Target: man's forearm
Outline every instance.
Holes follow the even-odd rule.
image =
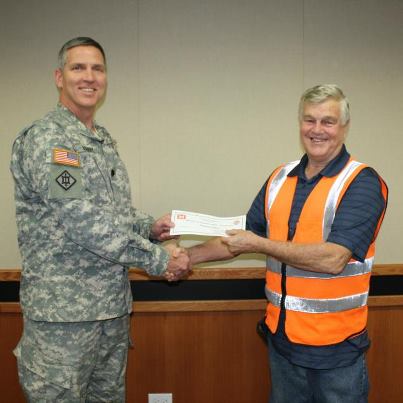
[[[221,240],[221,238],[214,238],[204,243],[191,247],[187,249],[191,262],[194,265],[205,262],[227,260],[232,258],[238,255],[230,252],[228,248]]]
[[[343,269],[351,257],[351,253],[347,248],[333,243],[323,242],[319,244],[298,244],[290,242],[283,242],[266,240],[263,248],[262,253],[273,257],[282,262],[295,267],[310,271],[327,273],[332,274],[339,274]]]
[[[256,235],[249,231],[236,230],[232,230],[228,232],[230,236],[226,238],[222,238],[222,242],[228,246],[230,252],[235,254],[246,253],[263,253],[291,266],[311,271],[337,274],[341,272],[351,257],[351,251],[344,247],[335,243],[325,242],[310,244],[301,244],[285,241],[274,241]]]

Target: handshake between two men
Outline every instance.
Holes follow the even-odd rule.
[[[178,239],[180,235],[189,234],[216,237],[204,243],[186,249],[176,244],[168,244],[164,246],[165,250],[169,253],[169,261],[164,276],[169,281],[176,281],[188,275],[192,268],[192,265],[213,260],[226,260],[236,256],[241,253],[251,251],[251,238],[256,236],[248,231],[244,231],[246,218],[245,216],[232,217],[223,218],[185,211],[174,210],[171,215],[168,214],[163,216],[154,223],[151,230],[151,238],[162,242],[174,239]]]

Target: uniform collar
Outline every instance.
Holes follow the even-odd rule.
[[[350,159],[350,155],[347,150],[344,143],[340,152],[334,159],[330,161],[326,167],[321,170],[321,171],[317,174],[321,176],[332,177],[338,174],[344,167]],[[307,154],[304,154],[300,161],[298,165],[289,172],[288,176],[292,177],[293,176],[297,176],[301,178],[305,179],[305,169],[307,165],[308,161]]]
[[[103,127],[99,125],[94,120],[94,126],[96,133],[93,131],[88,129],[77,117],[74,113],[69,110],[69,109],[59,102],[56,107],[56,111],[64,116],[68,120],[74,123],[81,128],[80,133],[81,134],[91,139],[105,144],[109,144],[113,143],[113,141],[109,134]]]

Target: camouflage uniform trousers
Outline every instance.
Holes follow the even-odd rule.
[[[20,383],[28,402],[38,403],[47,402],[125,402],[125,377],[129,339],[130,315],[125,315],[121,317],[101,321],[81,322],[41,322],[24,318],[24,332],[18,345],[14,352],[17,358]]]

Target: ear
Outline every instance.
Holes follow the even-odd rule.
[[[58,89],[62,89],[63,87],[63,74],[61,69],[59,68],[57,68],[54,73],[54,75],[55,83]]]
[[[346,138],[349,132],[350,126],[350,121],[348,121],[344,127],[344,138]]]

